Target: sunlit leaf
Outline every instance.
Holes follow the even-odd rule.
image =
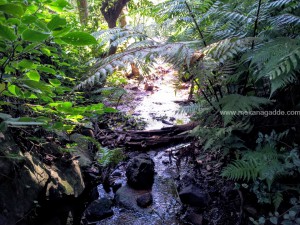
[[[54,86],[55,87],[57,87],[61,85],[61,82],[57,79],[49,79],[50,84]]]
[[[1,24],[0,25],[0,36],[3,37],[3,38],[11,41],[15,41],[17,38],[17,37],[12,29],[8,27]]]
[[[52,31],[58,28],[64,27],[66,24],[66,19],[64,18],[62,18],[58,16],[54,16],[51,21],[47,24],[48,29],[52,30]]]
[[[68,33],[68,34],[62,37],[61,36],[61,41],[62,40],[67,43],[72,45],[79,46],[90,45],[97,44],[97,42],[95,38],[91,35],[87,33],[83,32],[71,32],[73,33]]]
[[[45,40],[49,37],[49,34],[40,32],[38,31],[28,29],[26,30],[22,33],[22,39],[26,41],[37,42],[41,42]]]
[[[35,81],[39,81],[40,79],[40,75],[37,71],[33,70],[31,71],[30,71],[27,73],[26,74],[29,78],[30,79]]]
[[[5,5],[0,5],[0,11],[4,12],[11,15],[18,17],[21,17],[24,13],[23,7],[19,5],[15,4],[3,4]]]

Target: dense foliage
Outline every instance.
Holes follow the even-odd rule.
[[[77,85],[76,89],[91,87],[98,83],[100,77],[104,77],[116,70],[124,67],[129,63],[135,63],[146,72],[148,67],[157,57],[161,57],[178,67],[181,71],[180,75],[182,80],[191,80],[195,102],[184,110],[192,115],[196,121],[202,122],[193,132],[195,136],[200,138],[204,150],[220,153],[225,158],[238,159],[223,170],[223,176],[248,184],[249,190],[256,194],[259,203],[273,203],[277,210],[283,199],[282,196],[289,190],[298,190],[298,183],[291,185],[287,183],[292,179],[299,178],[299,151],[297,147],[299,143],[299,116],[293,115],[271,116],[274,110],[285,112],[298,110],[300,101],[299,84],[300,52],[300,20],[299,16],[300,8],[299,2],[295,0],[250,0],[237,3],[236,1],[197,1],[177,0],[169,1],[154,5],[150,3],[140,13],[143,17],[144,23],[95,33],[96,38],[105,38],[114,40],[114,45],[126,44],[126,49],[122,52],[96,62],[96,66],[89,78]],[[273,216],[271,222],[284,224],[291,222],[277,218],[276,222]],[[239,114],[229,114],[225,112],[243,112]],[[259,224],[265,223],[261,218]]]
[[[101,103],[87,104],[84,98],[84,90],[100,93],[109,75],[117,76],[119,70],[133,63],[146,73],[157,58],[162,58],[178,67],[180,80],[189,80],[192,84],[191,96],[195,102],[183,110],[191,114],[194,120],[201,124],[192,132],[201,142],[204,150],[218,153],[230,163],[223,171],[222,176],[235,180],[256,194],[258,202],[274,204],[276,211],[280,206],[284,195],[289,189],[299,193],[299,182],[287,183],[292,179],[299,179],[300,174],[299,143],[300,138],[299,114],[294,116],[288,115],[263,117],[262,111],[298,111],[300,104],[299,80],[300,58],[300,5],[298,0],[249,0],[245,1],[221,0],[168,0],[158,4],[147,1],[130,1],[128,5],[132,21],[124,27],[116,27],[112,29],[99,29],[100,25],[96,15],[106,1],[95,1],[90,6],[91,15],[85,26],[80,25],[70,3],[66,0],[50,1],[34,0],[26,2],[0,0],[0,75],[1,117],[0,132],[8,126],[42,125],[51,130],[56,129],[70,131],[78,124],[88,124],[92,119],[96,119],[104,113],[114,111]],[[274,214],[267,220],[274,224],[287,224],[293,219],[280,218]],[[115,49],[119,46],[117,53],[104,58],[99,56],[112,45]],[[263,224],[267,221],[263,218],[258,222],[252,219],[254,224]],[[252,110],[259,112],[255,117],[248,113]],[[244,114],[225,114],[230,111],[237,112],[244,112]],[[93,32],[93,36],[82,31],[82,28]]]

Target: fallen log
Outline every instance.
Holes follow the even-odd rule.
[[[127,149],[144,150],[148,150],[154,148],[176,144],[188,141],[192,139],[188,132],[194,128],[199,124],[194,122],[193,122],[183,125],[177,125],[169,127],[165,127],[160,129],[142,131],[138,130],[120,131],[111,131],[110,135],[104,136],[98,138],[102,145],[113,147],[126,147]]]

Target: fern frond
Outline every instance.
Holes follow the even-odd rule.
[[[166,61],[171,63],[175,66],[181,66],[184,64],[188,65],[192,56],[195,51],[187,47],[191,44],[188,42],[186,43],[175,43],[159,44],[140,47],[130,48],[124,52],[112,55],[95,63],[94,68],[90,73],[92,74],[89,78],[83,81],[74,88],[74,90],[82,89],[82,88],[95,86],[95,84],[101,83],[106,76],[112,73],[117,69],[121,69],[130,63],[134,62],[136,64],[146,73],[149,69],[149,65],[147,65],[151,58],[162,58]]]
[[[274,8],[278,8],[286,5],[291,3],[292,2],[296,1],[294,0],[278,0],[271,2],[267,5],[271,8],[271,7]]]
[[[223,171],[221,175],[230,179],[235,180],[241,180],[250,181],[251,179],[253,180],[257,178],[259,173],[259,169],[256,167],[258,166],[256,162],[252,160],[251,161],[237,160],[236,161],[226,167]]]
[[[283,200],[283,196],[281,192],[279,191],[277,191],[272,197],[272,202],[275,208],[275,210],[276,212],[282,202]]]
[[[271,104],[271,101],[265,98],[263,98],[252,96],[244,96],[237,94],[231,94],[222,98],[219,103],[220,105],[221,111],[221,115],[223,115],[225,125],[229,124],[235,118],[235,114],[236,114],[241,111],[246,112],[250,111],[255,108],[260,108],[261,105]]]
[[[282,26],[293,25],[300,26],[300,17],[295,15],[289,14],[284,14],[277,16],[273,18],[272,23],[272,25],[279,27]]]
[[[209,56],[221,63],[223,63],[227,60],[234,57],[236,55],[243,52],[248,49],[250,48],[253,38],[247,38],[241,39],[234,38],[230,39],[227,39],[214,43],[210,45],[205,48],[204,53]]]

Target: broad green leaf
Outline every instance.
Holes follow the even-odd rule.
[[[37,96],[34,94],[28,91],[27,91],[25,92],[24,93],[24,97],[26,98],[33,99],[37,99]]]
[[[24,52],[28,52],[32,50],[38,46],[39,45],[41,44],[39,43],[34,43],[32,44],[31,44],[26,47],[25,46]]]
[[[62,129],[63,127],[63,123],[61,122],[58,122],[54,123],[55,124],[51,127],[54,129]]]
[[[0,25],[0,36],[3,37],[3,38],[11,41],[15,41],[17,38],[17,37],[12,29],[8,27],[1,24]]]
[[[49,8],[57,12],[63,12],[65,7],[71,5],[65,0],[55,0],[57,1],[52,1],[51,4],[48,5]]]
[[[62,37],[61,36],[61,41],[62,40],[67,43],[72,45],[79,46],[90,45],[97,44],[97,42],[95,38],[91,35],[87,33],[83,32],[71,32],[73,33],[68,33],[68,34]]]
[[[69,33],[69,32],[71,29],[71,27],[66,27],[62,29],[58,29],[54,31],[52,31],[52,35],[55,37],[60,37],[64,36]]]
[[[4,5],[7,4],[7,0],[0,0],[0,5]]]
[[[39,81],[40,79],[40,75],[37,71],[33,70],[31,71],[30,71],[27,73],[25,74],[29,77],[28,78],[34,81]]]
[[[38,18],[32,15],[27,15],[22,17],[22,22],[25,24],[30,24],[34,23],[37,19]]]
[[[15,25],[19,26],[21,23],[21,21],[19,19],[15,18],[10,18],[5,22],[9,25]]]
[[[0,93],[1,93],[5,90],[6,86],[5,83],[0,83]]]
[[[36,27],[37,26],[46,32],[49,32],[50,31],[47,26],[47,24],[40,20],[36,20],[35,23]]]
[[[32,69],[36,67],[36,66],[33,61],[24,59],[18,63],[18,67],[29,69]]]
[[[51,56],[51,51],[47,48],[42,48],[41,51],[42,53],[48,56]]]
[[[39,8],[37,5],[33,4],[27,6],[26,14],[31,15],[29,14],[34,14],[36,11],[37,13],[37,11]]]
[[[49,67],[43,66],[39,66],[38,65],[37,70],[44,72],[49,73],[53,75],[57,74],[55,73],[57,72],[53,69]]]
[[[49,37],[49,34],[44,33],[37,31],[28,29],[26,30],[22,33],[22,39],[26,41],[37,42],[41,42],[45,40]]]
[[[8,91],[14,95],[16,96],[20,96],[21,95],[21,91],[20,88],[15,85],[9,85],[8,87]]]
[[[61,85],[61,82],[57,79],[49,79],[50,84],[54,86],[55,87],[57,87]]]
[[[57,15],[58,16],[54,16],[51,21],[47,24],[48,29],[52,30],[52,31],[57,29],[58,28],[64,27],[67,23],[66,24],[66,19],[64,18],[62,18]]]
[[[11,15],[18,17],[21,17],[24,13],[23,7],[19,5],[15,4],[6,4],[4,5],[0,5],[0,11],[4,12]]]
[[[48,94],[52,93],[51,86],[46,84],[45,83],[32,80],[24,80],[23,82],[23,86],[24,86],[37,93],[43,93],[47,94],[48,92]]]
[[[24,48],[20,45],[19,44],[16,48],[16,53],[20,53],[24,51],[23,50]]]

